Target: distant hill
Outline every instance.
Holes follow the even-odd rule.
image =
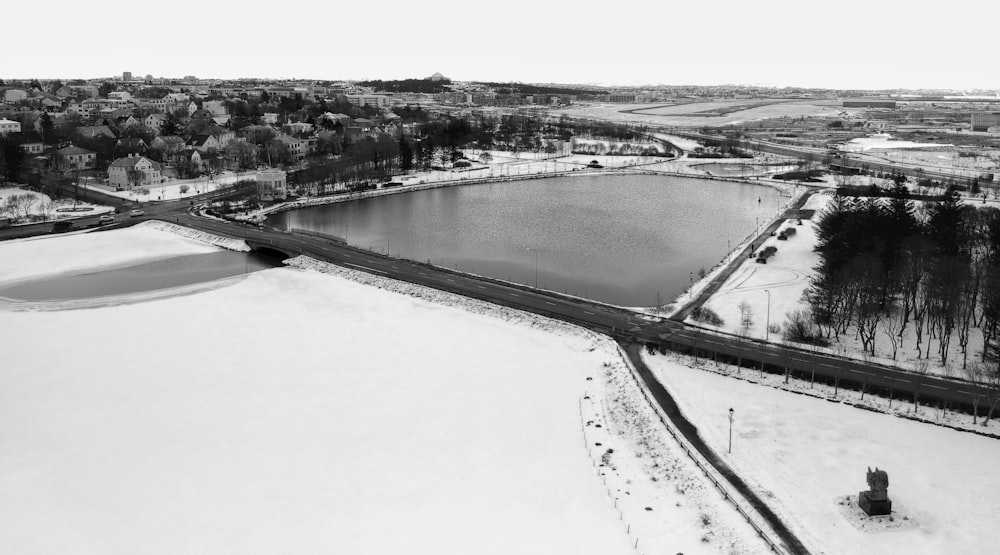
[[[599,94],[600,91],[596,91],[592,89],[586,89],[569,87],[547,86],[518,83],[503,83],[487,82],[482,84],[489,86],[496,92],[502,94],[510,94],[517,93],[533,95],[534,94],[556,94],[579,95],[586,95]]]

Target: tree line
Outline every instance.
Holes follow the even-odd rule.
[[[919,359],[930,359],[933,353],[945,367],[957,344],[963,367],[968,369],[971,333],[978,328],[985,345],[974,362],[984,364],[990,360],[992,374],[999,374],[997,340],[1000,329],[1000,209],[963,204],[957,189],[950,188],[939,200],[917,206],[904,186],[897,184],[886,197],[848,197],[837,195],[816,226],[818,263],[806,295],[811,311],[811,326],[796,325],[793,340],[836,338],[854,331],[866,352],[874,356],[876,339],[881,335],[889,342],[894,360],[908,330],[912,330]]]

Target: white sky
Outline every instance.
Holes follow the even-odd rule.
[[[122,0],[108,0],[95,9],[59,0],[47,11],[55,16],[39,18],[36,5],[18,1],[4,8],[6,20],[20,23],[5,27],[5,45],[19,44],[18,55],[5,48],[0,77],[91,77],[120,75],[123,71],[169,77],[291,77],[324,79],[421,78],[438,71],[456,80],[621,84],[751,84],[854,88],[1000,88],[1000,73],[989,70],[996,40],[986,26],[976,33],[975,20],[985,16],[982,3],[968,0],[931,4],[850,0],[820,4],[785,0],[689,2],[654,0],[600,4],[511,0],[486,4],[448,0],[413,2],[342,2],[236,5],[215,0],[175,0],[162,10]]]

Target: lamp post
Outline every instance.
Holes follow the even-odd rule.
[[[732,454],[731,453],[732,439],[732,428],[734,416],[734,409],[730,407],[729,412],[729,438],[728,453]]]
[[[529,248],[529,251],[533,252],[535,260],[534,273],[534,288],[538,288],[538,250]]]
[[[765,293],[767,293],[767,302],[766,323],[765,336],[765,340],[769,340],[769,322],[770,300],[770,294],[769,290],[765,290]]]

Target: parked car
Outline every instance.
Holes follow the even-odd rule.
[[[73,226],[73,222],[64,220],[62,221],[58,221],[54,223],[52,228],[52,232],[62,232],[70,230]]]
[[[130,211],[130,217],[137,217],[145,215],[143,214],[145,213],[141,210],[137,209],[134,209]]]
[[[103,225],[105,224],[114,223],[115,219],[113,215],[107,214],[103,214],[99,219],[99,224]]]

